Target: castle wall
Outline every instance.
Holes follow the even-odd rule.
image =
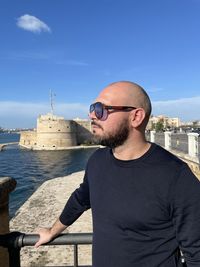
[[[77,145],[76,140],[76,134],[68,133],[38,133],[37,136],[37,140],[38,140],[37,144],[37,148],[42,148],[47,149],[54,148],[61,149],[65,147],[75,146]]]
[[[39,116],[37,120],[37,126],[36,131],[32,131],[22,132],[20,136],[20,140],[19,145],[23,146],[30,149],[39,150],[54,150],[65,149],[65,148],[79,145],[84,144],[92,144],[91,123],[89,120],[82,120],[78,119],[74,120],[66,120],[62,117],[56,116],[50,113],[48,114]]]
[[[76,124],[76,133],[77,143],[78,145],[83,144],[90,144],[92,141],[91,125],[91,121],[87,120],[80,120],[76,119],[78,120],[74,120]]]
[[[20,133],[20,138],[19,145],[24,147],[31,148],[37,145],[37,132],[35,131],[24,131]]]

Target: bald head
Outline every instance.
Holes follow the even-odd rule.
[[[110,104],[116,105],[133,106],[139,108],[143,108],[145,112],[146,116],[146,119],[148,119],[151,113],[151,102],[146,92],[142,87],[135,83],[127,81],[119,81],[121,82],[116,82],[109,85],[100,93],[99,97],[108,98],[111,102]]]

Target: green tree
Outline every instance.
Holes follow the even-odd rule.
[[[163,131],[164,127],[164,123],[163,120],[159,120],[155,125],[155,131],[158,132]]]

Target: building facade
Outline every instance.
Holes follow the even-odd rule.
[[[163,123],[163,127],[166,128],[177,128],[181,126],[181,122],[179,118],[178,117],[174,118],[172,118],[162,115],[158,115],[160,116],[151,116],[149,120],[149,122],[147,126],[148,131],[149,130],[152,130],[154,127],[158,122],[162,122]]]

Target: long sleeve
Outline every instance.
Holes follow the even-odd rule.
[[[62,224],[69,226],[70,225],[79,218],[81,214],[85,211],[90,208],[90,203],[89,188],[87,176],[87,169],[83,180],[83,183],[81,183],[79,188],[78,188],[72,193],[63,210],[59,218]]]
[[[179,245],[184,255],[188,267],[200,266],[200,182],[191,171],[188,166],[184,166],[181,171],[177,183],[175,187],[174,196],[174,221],[176,233],[176,237]]]

